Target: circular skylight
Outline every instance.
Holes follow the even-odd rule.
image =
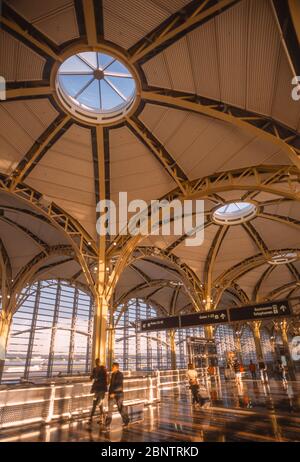
[[[232,225],[241,223],[249,220],[256,215],[257,209],[255,205],[251,203],[245,202],[232,202],[221,206],[214,211],[213,215],[213,219],[216,223],[221,224]]]
[[[296,252],[286,251],[288,252],[281,252],[273,255],[269,261],[267,262],[270,264],[274,265],[278,265],[290,263],[296,261],[298,258],[298,256]]]
[[[72,56],[62,63],[58,70],[56,81],[56,85],[58,96],[65,107],[74,115],[92,123],[109,123],[123,117],[130,109],[134,101],[136,94],[136,85],[133,75],[121,61],[115,57],[101,52],[83,52]]]

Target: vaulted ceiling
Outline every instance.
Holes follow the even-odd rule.
[[[205,227],[203,245],[189,248],[178,237],[152,236],[142,238],[118,282],[114,295],[114,304],[121,303],[134,296],[145,298],[166,312],[204,308],[208,285],[213,304],[242,304],[250,301],[300,295],[300,189],[299,185],[300,153],[300,103],[291,99],[292,77],[300,75],[299,46],[287,6],[283,11],[277,1],[267,0],[172,0],[52,0],[45,2],[33,0],[3,1],[0,35],[0,74],[6,79],[7,99],[0,102],[0,151],[1,195],[0,237],[15,275],[37,254],[58,245],[73,248],[63,231],[71,223],[73,235],[80,236],[80,250],[84,249],[84,269],[90,269],[93,278],[97,245],[96,220],[96,204],[101,196],[117,201],[119,191],[128,191],[128,199],[151,200],[169,196],[185,198],[192,194],[205,200]],[[78,120],[65,111],[57,100],[53,78],[56,67],[73,52],[103,48],[114,50],[124,56],[139,78],[137,104],[133,111],[115,125],[94,126]],[[63,278],[84,284],[83,262],[72,256],[54,254],[32,278]],[[240,200],[252,200],[257,206],[257,215],[249,222],[233,226],[218,225],[211,218],[217,205]],[[270,257],[280,251],[291,251],[297,254],[297,260],[289,264],[269,265]],[[30,201],[35,194],[42,198],[44,211],[54,207],[56,224],[37,214],[38,201]],[[116,246],[107,242],[109,256],[117,259],[121,240],[116,236]],[[59,210],[69,224],[59,222]],[[194,278],[199,286],[191,288]],[[26,190],[25,200],[20,189]]]

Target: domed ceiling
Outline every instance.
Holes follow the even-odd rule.
[[[62,232],[67,229],[86,258],[85,262],[94,279],[97,249],[96,205],[101,198],[117,201],[119,192],[127,191],[129,200],[142,199],[147,202],[164,197],[198,197],[204,200],[205,218],[204,243],[197,247],[187,247],[182,236],[148,236],[140,240],[120,278],[114,294],[114,305],[134,296],[145,298],[168,313],[206,307],[208,295],[212,306],[247,303],[251,301],[300,295],[300,191],[299,180],[300,158],[300,102],[292,100],[292,77],[300,75],[299,62],[295,58],[295,47],[284,34],[282,23],[291,25],[291,17],[283,17],[277,2],[265,0],[218,1],[156,0],[53,0],[45,2],[33,0],[3,1],[0,35],[0,73],[6,80],[6,100],[0,101],[1,240],[15,273],[46,246],[71,245]],[[85,283],[82,261],[59,255],[35,277],[57,277]],[[49,216],[54,208],[57,227],[36,216],[38,201],[29,203],[36,194]],[[121,239],[117,236],[106,242],[109,258],[117,258]]]

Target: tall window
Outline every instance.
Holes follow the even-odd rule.
[[[272,348],[270,340],[270,336],[268,332],[265,328],[262,328],[261,331],[260,336],[261,334],[261,341],[262,349],[265,361],[268,362],[273,362],[274,358],[273,357]]]
[[[9,339],[3,377],[3,381],[14,381],[22,377],[27,379],[36,376],[50,377],[59,373],[66,374],[84,373],[89,371],[90,365],[93,319],[93,302],[90,295],[64,282],[55,281],[41,281],[23,290],[24,300],[21,306],[14,316]]]
[[[154,332],[140,333],[138,327],[138,321],[145,319],[154,318],[163,315],[152,306],[140,299],[132,299],[124,305],[120,305],[114,314],[115,334],[114,359],[118,361],[124,370],[143,370],[166,369],[171,368],[171,356],[167,332]]]
[[[216,345],[218,356],[218,364],[221,366],[225,366],[227,359],[227,353],[235,351],[235,344],[234,333],[232,327],[225,325],[219,325],[215,331],[215,337]]]
[[[171,369],[171,354],[169,332],[165,331],[141,333],[138,329],[138,321],[166,315],[141,299],[132,299],[125,305],[120,305],[114,315],[114,322],[116,327],[115,334],[114,359],[118,361],[124,370],[140,370]],[[178,330],[175,336],[176,354],[177,368],[185,368],[188,361],[186,347],[186,339],[188,336],[199,337],[204,337],[204,328],[196,328],[192,329]]]
[[[244,364],[249,364],[251,359],[253,362],[257,362],[256,350],[254,341],[253,334],[249,326],[245,326],[242,332],[241,339],[241,343],[242,359]]]
[[[189,360],[188,356],[187,347],[187,338],[190,337],[201,337],[201,338],[205,337],[205,332],[203,327],[196,327],[198,328],[193,328],[181,329],[177,331],[175,336],[176,352],[176,356],[177,368],[186,368]]]

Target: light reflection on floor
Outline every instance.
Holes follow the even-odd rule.
[[[198,409],[191,405],[189,392],[185,386],[172,390],[163,391],[160,405],[145,407],[145,414],[143,423],[132,424],[126,429],[122,429],[120,418],[114,419],[110,432],[106,432],[95,421],[89,430],[86,420],[77,420],[38,427],[23,428],[18,431],[14,429],[3,431],[0,435],[0,441],[109,441],[113,442],[125,441],[132,442],[143,441],[150,442],[167,441],[180,442],[185,441],[194,442],[205,441],[209,442],[216,441],[220,442],[233,441],[300,441],[300,409],[299,405],[300,391],[300,382],[285,385],[280,382],[271,381],[267,383],[256,381],[247,380],[240,383],[233,381],[213,385],[211,390],[212,406],[208,409]]]

